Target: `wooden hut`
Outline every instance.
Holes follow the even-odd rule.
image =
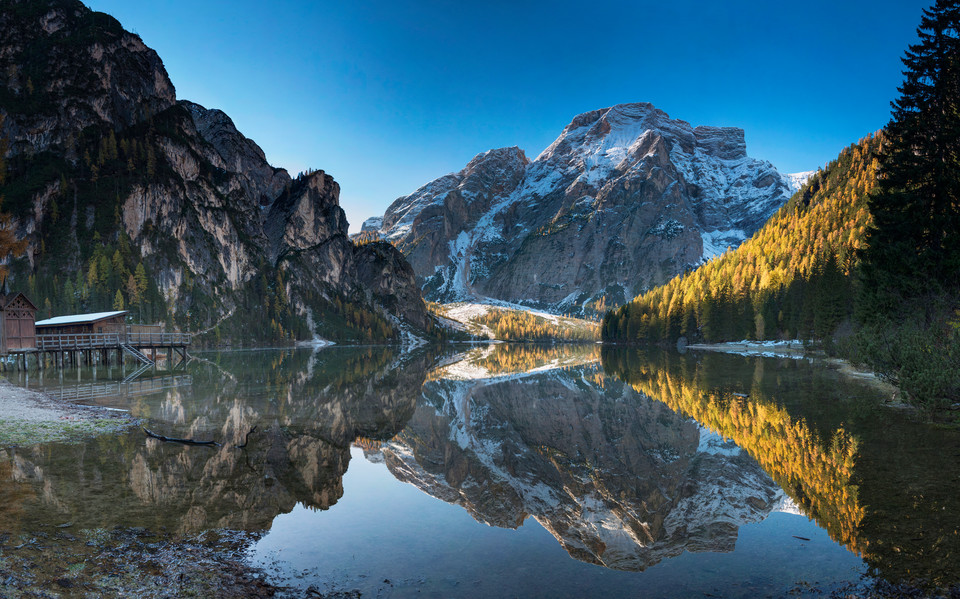
[[[0,354],[5,355],[12,351],[17,352],[21,350],[32,350],[36,348],[36,342],[35,319],[37,308],[23,293],[15,292],[7,294],[0,295]]]
[[[96,313],[59,316],[44,320],[35,323],[36,333],[42,335],[110,334],[118,334],[121,340],[126,340],[126,330],[125,317],[128,311],[112,311]]]

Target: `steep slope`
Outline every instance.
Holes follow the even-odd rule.
[[[461,172],[443,177],[394,202],[381,219],[370,219],[364,228],[395,243],[408,257],[429,299],[448,301],[484,296],[542,307],[583,312],[600,309],[604,302],[621,304],[634,295],[707,260],[750,236],[792,194],[791,179],[781,175],[770,163],[748,158],[742,129],[692,126],[645,103],[621,105],[578,115],[549,147],[530,163],[519,148],[496,149],[477,156]]]
[[[754,236],[733,251],[634,299],[605,317],[602,332],[604,339],[624,341],[674,341],[683,334],[691,340],[723,341],[744,339],[825,338],[851,313],[853,278],[847,276],[855,264],[857,251],[871,222],[866,201],[876,182],[877,153],[884,139],[881,132],[843,150],[837,159],[815,174],[789,203],[780,209]]]
[[[2,0],[0,16],[0,69],[7,77],[0,84],[0,136],[9,141],[8,178],[0,189],[19,235],[30,243],[26,258],[13,265],[13,285],[25,288],[45,313],[132,307],[144,321],[168,320],[193,330],[208,330],[218,338],[270,341],[322,337],[368,339],[394,337],[407,325],[422,330],[432,327],[409,266],[398,251],[386,244],[353,245],[347,235],[347,224],[339,203],[339,186],[321,170],[292,179],[285,170],[272,167],[257,144],[243,136],[225,113],[178,99],[158,56],[112,18],[70,0],[21,1]]]

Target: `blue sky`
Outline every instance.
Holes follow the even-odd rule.
[[[330,172],[341,185],[341,202],[354,232],[366,217],[381,214],[390,202],[438,176],[461,169],[474,155],[491,148],[518,145],[533,160],[578,113],[620,103],[648,101],[672,116],[699,125],[739,126],[745,129],[749,155],[772,161],[783,173],[815,169],[835,157],[841,148],[885,125],[902,78],[900,56],[915,38],[922,11],[932,0],[820,1],[778,3],[757,0],[624,2],[424,1],[276,1],[88,0],[89,7],[113,15],[160,54],[180,97],[227,112],[242,132],[263,147],[269,161],[292,172],[314,167]]]

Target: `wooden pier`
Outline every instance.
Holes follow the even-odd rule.
[[[99,364],[109,366],[115,360],[117,364],[122,364],[125,357],[129,356],[144,365],[152,365],[165,354],[168,368],[173,368],[175,358],[182,362],[187,359],[186,349],[191,343],[192,335],[185,333],[126,332],[122,333],[97,333],[37,334],[34,348],[15,349],[9,350],[15,361],[17,369],[27,370],[29,357],[34,357],[37,369],[42,370],[50,364],[59,368],[74,366]]]

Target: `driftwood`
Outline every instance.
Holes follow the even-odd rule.
[[[215,441],[198,441],[191,439],[186,439],[172,438],[157,434],[150,431],[144,427],[143,429],[147,436],[166,442],[174,442],[188,445],[209,446],[221,446],[221,444]]]
[[[179,443],[187,445],[204,446],[213,446],[220,447],[223,445],[216,441],[199,441],[192,439],[188,439],[172,438],[160,435],[142,427],[146,435],[164,442],[170,442]],[[249,436],[257,430],[255,425],[245,436],[243,444],[233,446],[238,449],[243,449],[248,445]]]

